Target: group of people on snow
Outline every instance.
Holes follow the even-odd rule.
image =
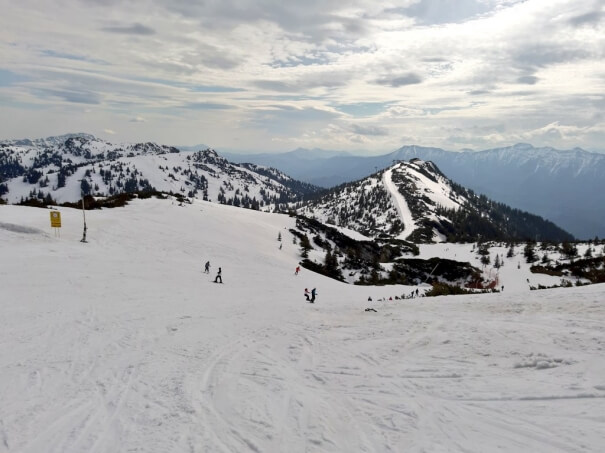
[[[307,301],[311,303],[314,303],[317,294],[316,288],[313,288],[310,293],[309,290],[306,288],[305,287],[304,295]]]
[[[304,294],[307,301],[314,304],[317,294],[318,295],[316,288],[314,288],[310,291],[305,287]],[[222,270],[219,266],[217,274],[214,281],[216,283],[223,283],[222,278]],[[210,261],[207,261],[204,266],[204,273],[209,274],[210,272]],[[300,271],[300,266],[297,266],[294,275],[298,275]]]
[[[216,283],[223,283],[222,280],[222,270],[220,266],[218,269],[218,271],[214,281]],[[210,261],[207,261],[204,266],[204,273],[209,274],[210,272]]]

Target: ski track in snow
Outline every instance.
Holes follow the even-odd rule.
[[[396,237],[400,239],[405,239],[410,236],[417,227],[413,219],[413,216],[403,195],[398,190],[392,179],[392,173],[394,169],[398,168],[398,166],[394,166],[385,171],[383,175],[383,183],[385,187],[390,193],[394,201],[394,203],[399,213],[404,226],[404,231]]]
[[[375,299],[411,291],[411,287],[360,287],[342,284],[303,270],[299,276],[292,275],[300,254],[288,231],[294,218],[199,202],[183,208],[164,200],[133,201],[127,208],[87,212],[90,243],[81,245],[81,212],[62,208],[64,227],[60,239],[48,234],[29,234],[30,228],[48,232],[48,211],[32,208],[0,206],[1,220],[21,228],[1,229],[0,297],[0,452],[283,452],[537,452],[601,452],[605,436],[605,285],[531,292],[508,281],[506,293],[367,303],[369,294]],[[440,244],[421,248],[422,254],[462,254],[463,246]],[[319,294],[316,304],[304,303],[302,289],[317,287]],[[223,268],[224,286],[210,283],[219,265]],[[207,258],[212,262],[210,276],[201,272]],[[508,261],[504,269],[529,276]],[[283,232],[283,250],[277,249],[277,231]],[[370,304],[377,313],[363,312]]]

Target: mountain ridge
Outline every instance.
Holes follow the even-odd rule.
[[[315,161],[291,160],[284,162],[277,157],[264,160],[260,159],[255,163],[275,166],[295,178],[324,187],[334,187],[345,182],[357,180],[392,165],[393,161],[417,158],[434,162],[453,181],[497,201],[541,216],[561,226],[579,238],[605,237],[605,177],[605,154],[590,152],[577,147],[569,150],[559,150],[549,147],[535,147],[529,144],[519,143],[511,146],[477,151],[447,151],[441,148],[406,145],[390,153],[376,156],[337,156]]]
[[[561,241],[574,239],[571,235],[550,222],[534,215],[511,208],[503,204],[494,202],[483,195],[478,195],[447,178],[433,162],[416,159],[400,161],[387,168],[361,180],[339,186],[300,207],[298,212],[309,217],[313,217],[327,224],[351,229],[369,237],[393,236],[397,239],[406,240],[416,243],[449,242],[484,240],[514,240],[535,239]]]
[[[64,136],[34,141],[9,141],[0,143],[0,194],[13,204],[23,199],[34,198],[62,202],[79,200],[82,195],[93,194],[104,196],[127,192],[158,190],[230,204],[257,209],[295,201],[304,195],[318,189],[309,184],[297,181],[275,169],[258,166],[232,164],[213,150],[209,149],[192,152],[181,152],[175,147],[151,143],[113,144],[86,134],[71,134]]]

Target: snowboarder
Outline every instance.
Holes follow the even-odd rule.
[[[298,274],[300,271],[300,266],[297,266],[295,270],[295,274],[293,275],[298,275]]]
[[[210,263],[208,260],[205,264],[205,268],[204,272],[208,274],[210,269]]]
[[[219,267],[218,272],[214,281],[216,283],[223,283],[222,280],[222,275],[221,277],[222,271],[221,267]]]
[[[311,297],[310,302],[313,303],[314,303],[317,293],[316,288],[313,288],[311,292]]]

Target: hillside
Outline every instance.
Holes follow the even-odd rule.
[[[414,159],[408,162],[403,161],[360,181],[339,186],[309,202],[299,209],[299,213],[316,218],[322,222],[351,229],[371,238],[387,235],[415,242],[445,242],[488,240],[516,240],[535,239],[559,241],[573,239],[570,235],[553,224],[541,218],[492,201],[485,197],[452,182],[431,162]]]
[[[503,293],[423,299],[394,299],[424,286],[363,287],[343,284],[307,271],[292,275],[301,255],[288,230],[296,228],[296,218],[241,209],[198,200],[182,206],[167,200],[136,200],[124,208],[88,212],[89,243],[81,244],[81,211],[62,208],[63,226],[58,238],[49,229],[49,210],[0,205],[0,289],[0,366],[0,451],[74,453],[78,452],[257,451],[431,451],[600,452],[602,447],[605,388],[605,314],[603,285],[530,292],[526,279],[545,284],[555,277],[533,275],[517,255],[506,262],[502,274]],[[474,261],[469,244],[421,245],[419,257],[442,256]],[[313,306],[302,298],[304,288],[318,288],[319,298]],[[223,270],[224,285],[211,283],[218,266]],[[211,275],[201,272],[204,261],[211,260]],[[281,232],[283,247],[278,248],[277,233]]]
[[[33,141],[25,140],[0,142],[0,196],[12,203],[17,203],[24,199],[51,199],[58,202],[75,201],[88,194],[104,196],[125,192],[150,191],[154,190],[177,193],[189,197],[217,201],[221,203],[258,209],[297,200],[318,189],[309,184],[296,181],[275,169],[252,165],[237,165],[229,162],[210,149],[193,152],[180,152],[177,148],[151,143],[127,144],[112,144],[86,134],[72,134]]]

